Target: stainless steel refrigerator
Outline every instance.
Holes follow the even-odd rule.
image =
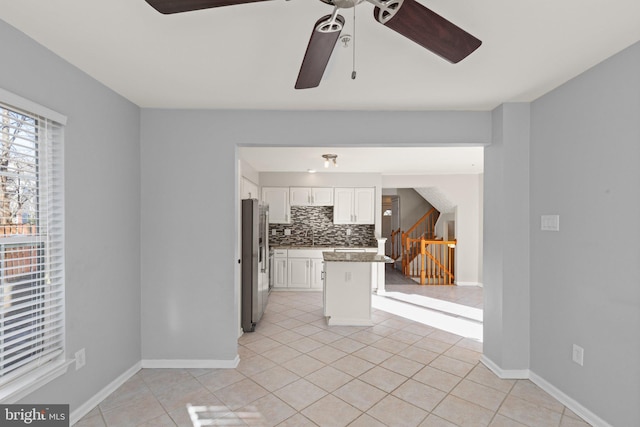
[[[242,329],[246,332],[253,332],[256,325],[262,317],[268,301],[269,287],[269,253],[268,230],[268,206],[259,203],[258,199],[243,199],[242,204],[242,226],[241,235],[242,249],[241,267],[242,285],[241,321]]]

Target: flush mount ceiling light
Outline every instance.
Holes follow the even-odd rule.
[[[323,153],[322,158],[324,158],[324,168],[329,168],[330,162],[330,161],[333,162],[334,166],[337,167],[338,167],[337,160],[337,155],[335,154],[324,154]]]

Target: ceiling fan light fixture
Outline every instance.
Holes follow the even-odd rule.
[[[337,160],[337,155],[335,154],[324,154],[320,157],[324,158],[324,168],[329,168],[330,162],[332,162],[334,166],[334,167],[338,167]]]

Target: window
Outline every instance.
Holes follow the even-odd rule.
[[[51,376],[52,369],[64,362],[64,251],[62,156],[62,124],[51,119],[0,102],[0,401],[32,386],[44,376]]]

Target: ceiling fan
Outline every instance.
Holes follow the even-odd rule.
[[[452,63],[456,63],[467,57],[481,45],[481,41],[459,27],[414,0],[365,0],[374,5],[374,18],[382,24]],[[338,14],[339,10],[358,6],[363,0],[320,0],[334,7],[332,14],[324,16],[316,22],[295,85],[296,90],[317,87],[320,82],[333,50],[346,20]],[[266,0],[145,0],[160,13],[169,14],[262,1]]]

